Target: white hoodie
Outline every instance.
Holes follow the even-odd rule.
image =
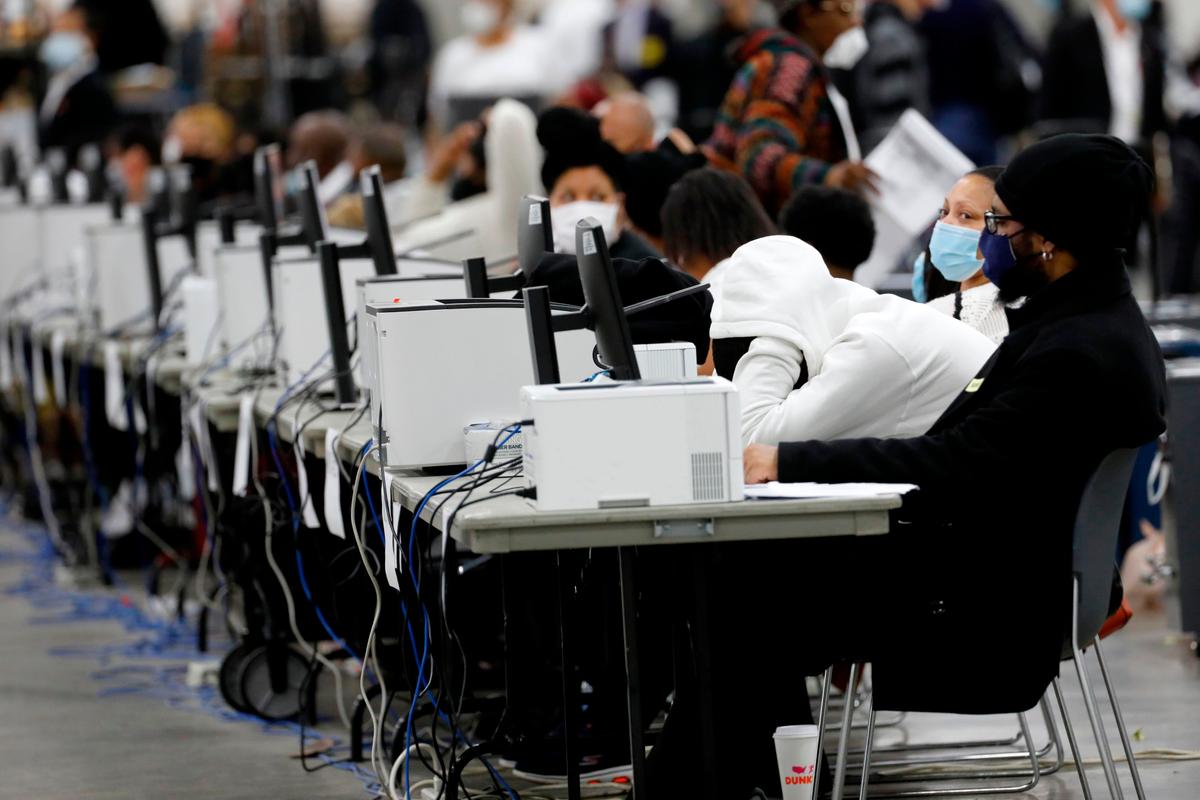
[[[714,311],[711,338],[754,338],[749,350],[738,362],[733,379],[741,394],[743,439],[746,444],[863,437],[889,438],[923,436],[993,353],[995,345],[986,337],[961,322],[919,304],[892,295],[882,295],[852,282],[831,277],[818,251],[799,239],[774,235],[742,246],[731,258],[722,280],[721,304]],[[808,381],[796,390],[802,363],[807,363]]]

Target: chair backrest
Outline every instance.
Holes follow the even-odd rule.
[[[1089,644],[1099,632],[1107,618],[1112,586],[1113,571],[1123,509],[1138,449],[1115,450],[1102,461],[1084,490],[1075,522],[1073,544],[1073,572],[1079,586],[1079,598],[1074,629],[1078,645],[1082,648]],[[1064,648],[1064,657],[1069,657],[1071,644],[1069,637]]]

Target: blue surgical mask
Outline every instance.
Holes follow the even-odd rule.
[[[935,226],[929,247],[934,267],[949,281],[961,283],[977,273],[982,266],[982,262],[977,256],[980,238],[979,232],[966,228],[952,225],[939,221]]]
[[[1140,22],[1145,20],[1149,16],[1152,6],[1151,0],[1117,0],[1117,7],[1122,16],[1128,20],[1136,22]]]
[[[1005,277],[1016,265],[1018,260],[1012,247],[1010,237],[990,233],[985,229],[980,236],[979,247],[985,258],[983,269],[988,280],[999,287],[1003,286]]]
[[[53,72],[60,72],[74,65],[83,59],[89,49],[89,42],[82,34],[64,31],[51,33],[43,42],[39,52],[40,60]]]

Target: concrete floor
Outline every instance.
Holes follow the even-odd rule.
[[[185,641],[157,653],[132,653],[123,645],[155,638],[153,633],[126,630],[118,621],[80,618],[99,611],[97,596],[45,587],[45,564],[36,559],[30,539],[0,521],[0,798],[135,800],[139,798],[352,798],[369,796],[357,775],[331,768],[305,775],[297,760],[298,738],[295,731],[222,718],[220,700],[182,687],[182,672],[188,655]],[[1200,752],[1200,662],[1181,638],[1170,636],[1163,616],[1142,616],[1106,646],[1131,732],[1139,731],[1136,751],[1164,748]],[[878,744],[1005,736],[1016,731],[1015,718],[949,718],[925,715],[909,717],[901,728],[882,728],[877,735]],[[1193,800],[1200,797],[1200,761],[1143,761],[1141,769],[1147,794],[1153,800]],[[1083,797],[1074,770],[1068,767],[1025,796],[1049,800],[1075,800]],[[1074,679],[1065,681],[1074,720],[1089,755],[1095,751]],[[1088,769],[1096,798],[1108,796],[1099,766]],[[1032,718],[1036,739],[1044,736],[1040,719]],[[125,590],[130,602],[140,602],[136,587]],[[1125,777],[1127,796],[1133,797],[1130,781]]]

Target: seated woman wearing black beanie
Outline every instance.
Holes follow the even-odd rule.
[[[646,258],[660,258],[661,254],[642,238],[629,229],[622,190],[627,170],[625,157],[601,138],[598,120],[576,109],[555,107],[546,111],[539,117],[537,137],[547,153],[542,170],[542,179],[550,200],[556,253],[574,253],[576,225],[584,218],[593,217],[603,225],[611,257],[637,261]]]
[[[853,561],[862,566],[861,591],[841,593],[835,605],[848,613],[857,653],[871,652],[876,708],[984,714],[1034,707],[1058,672],[1065,619],[1071,608],[1071,555],[1074,520],[1087,482],[1109,453],[1148,444],[1164,430],[1165,367],[1157,343],[1132,295],[1123,259],[1145,217],[1152,186],[1152,172],[1127,144],[1106,135],[1065,135],[1042,141],[1017,156],[998,180],[980,246],[987,275],[1007,302],[1011,334],[926,435],[907,439],[858,439],[748,447],[744,459],[747,481],[889,482],[919,485],[890,535],[854,542]],[[771,719],[723,720],[771,753]],[[767,642],[757,642],[756,659],[775,658]],[[712,676],[716,686],[745,676]],[[756,607],[775,607],[773,599],[757,597]],[[969,664],[970,669],[947,669],[946,664]]]

